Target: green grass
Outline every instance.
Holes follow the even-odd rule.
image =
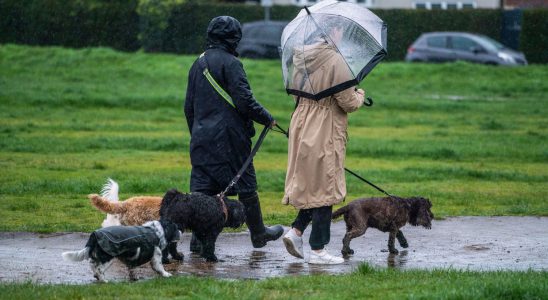
[[[34,47],[0,45],[0,205],[0,231],[91,231],[100,224],[103,215],[89,205],[86,194],[98,192],[108,176],[119,182],[122,198],[139,194],[160,195],[173,186],[187,192],[190,166],[188,155],[189,136],[183,112],[183,107],[188,69],[196,57],[163,54],[123,53],[103,48],[74,50],[54,47]],[[459,63],[434,65],[398,63],[382,63],[361,83],[376,104],[350,115],[346,166],[391,193],[402,196],[421,195],[431,199],[437,217],[463,215],[529,215],[548,216],[548,98],[548,66],[538,65],[516,68],[506,68]],[[295,216],[295,209],[279,204],[283,194],[286,164],[287,140],[280,134],[272,132],[268,135],[255,160],[262,206],[266,222],[289,224]],[[243,60],[255,96],[276,118],[287,129],[294,102],[284,91],[279,61]],[[382,194],[348,174],[348,200]]]
[[[481,272],[446,270],[420,271],[402,271],[390,269],[377,269],[365,264],[358,267],[353,274],[334,276],[322,275],[280,278],[257,281],[246,280],[228,281],[185,276],[166,279],[160,278],[132,283],[114,283],[79,286],[69,285],[38,285],[30,283],[20,284],[0,284],[0,298],[13,300],[20,299],[112,299],[116,298],[131,299],[342,299],[545,299],[548,295],[547,289],[548,273],[531,271],[517,272]]]

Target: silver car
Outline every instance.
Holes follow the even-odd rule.
[[[432,32],[423,34],[408,48],[405,60],[409,62],[448,62],[460,60],[476,63],[495,65],[527,65],[527,61],[523,53],[508,48],[496,41],[486,36],[476,34],[461,32]]]

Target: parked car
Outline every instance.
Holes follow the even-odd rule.
[[[241,57],[252,58],[280,58],[279,49],[281,42],[281,37],[284,27],[289,23],[285,21],[255,21],[257,22],[244,23],[242,26],[242,38],[238,46],[237,50]]]
[[[496,41],[486,36],[476,34],[461,32],[432,32],[423,34],[408,48],[405,60],[411,62],[447,62],[461,60],[476,63],[495,65],[527,65],[527,61],[523,53],[508,48]]]

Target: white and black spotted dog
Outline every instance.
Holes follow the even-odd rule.
[[[162,262],[162,252],[169,243],[176,242],[181,239],[181,233],[176,225],[170,221],[162,220],[148,222],[140,226],[111,226],[97,230],[92,233],[83,249],[78,251],[71,251],[62,253],[62,257],[66,260],[71,261],[81,261],[86,259],[90,259],[92,270],[96,279],[101,282],[106,282],[104,275],[105,272],[111,265],[115,257],[128,267],[130,279],[135,280],[135,276],[132,269],[150,261],[152,269],[159,273],[162,277],[168,277],[172,275],[163,269]]]

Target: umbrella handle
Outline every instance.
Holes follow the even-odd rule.
[[[367,106],[372,106],[373,104],[373,99],[371,97],[367,97],[364,101],[364,105]]]

